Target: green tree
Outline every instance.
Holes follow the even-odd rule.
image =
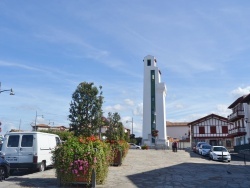
[[[119,122],[121,118],[120,119],[120,115],[117,112],[113,113],[109,112],[108,115],[107,119],[108,121],[108,128],[106,132],[107,139],[110,140],[120,140],[122,136],[121,129],[123,129],[123,126],[121,122]],[[122,130],[123,132],[125,131],[123,130]]]
[[[68,117],[70,121],[70,131],[73,131],[75,136],[83,135],[84,136],[98,135],[98,130],[101,125],[102,124],[100,124],[103,112],[102,111],[103,98],[101,89],[103,88],[99,85],[99,91],[97,87],[95,87],[93,83],[81,82],[78,86],[75,91],[72,95],[72,100],[70,104],[70,108],[69,110],[70,114]]]
[[[118,126],[118,134],[119,140],[125,140],[125,136],[124,127],[121,121],[120,123],[119,121]]]

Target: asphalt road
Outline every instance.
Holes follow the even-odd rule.
[[[244,163],[243,159],[233,155],[231,163],[214,161],[210,160],[195,153],[183,150],[179,151],[176,153],[169,150],[129,150],[129,152],[121,166],[117,167],[110,166],[107,179],[104,185],[97,185],[96,188],[154,188],[177,187],[210,187],[208,188],[215,187],[250,187],[250,162]],[[43,172],[29,173],[18,172],[4,181],[0,183],[0,188],[9,188],[32,187],[51,188],[58,187],[54,169],[50,169]]]

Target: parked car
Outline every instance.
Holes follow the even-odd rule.
[[[199,154],[203,156],[209,156],[210,151],[211,149],[211,145],[207,144],[201,144],[199,150]]]
[[[139,146],[133,143],[129,143],[130,145],[130,149],[141,149],[141,146]]]
[[[4,180],[10,176],[10,164],[4,159],[0,157],[0,181]]]
[[[231,160],[231,156],[228,150],[223,146],[212,146],[210,152],[209,157],[213,160],[218,160],[230,162]]]
[[[208,144],[205,142],[198,142],[195,147],[194,152],[199,153],[199,149],[200,145],[204,144]]]

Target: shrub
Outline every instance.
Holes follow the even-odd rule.
[[[146,149],[147,151],[149,149],[149,145],[148,147],[146,144],[140,147],[144,150]]]

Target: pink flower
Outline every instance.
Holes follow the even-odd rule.
[[[97,163],[97,160],[95,156],[94,159],[94,163]]]
[[[79,170],[83,170],[83,167],[81,166],[80,165]]]
[[[77,169],[73,169],[72,172],[74,174],[78,174],[78,170]]]

